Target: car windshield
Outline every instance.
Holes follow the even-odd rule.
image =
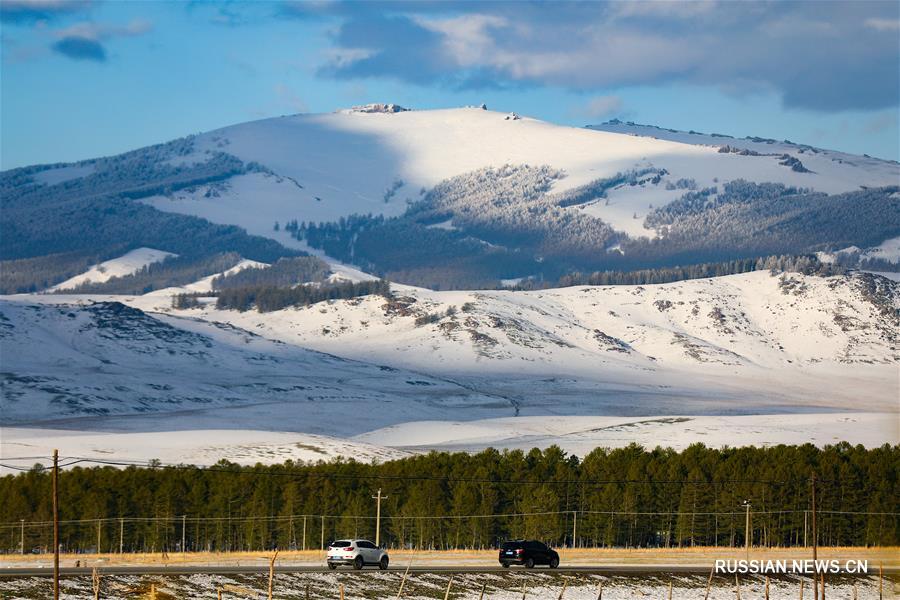
[[[334,548],[339,548],[348,547],[351,545],[351,541],[341,540],[340,541],[336,541],[331,543],[329,547]]]

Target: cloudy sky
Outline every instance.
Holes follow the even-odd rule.
[[[491,108],[579,126],[615,118],[688,130],[771,137],[893,159],[900,159],[900,2],[553,2],[296,2],[36,0],[0,0],[2,23],[2,83],[0,97],[2,167],[71,160],[114,153],[237,122],[298,112],[324,112],[365,102],[393,102],[421,109],[485,103]]]

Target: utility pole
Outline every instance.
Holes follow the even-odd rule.
[[[376,528],[375,545],[380,547],[380,532],[381,504],[381,500],[389,497],[387,496],[382,496],[381,491],[381,487],[377,491],[377,495],[372,497],[372,498],[377,500],[376,523]]]
[[[812,512],[812,531],[813,553],[813,560],[817,560],[817,522],[816,499],[816,476],[814,472],[811,477],[811,490]]]
[[[123,554],[124,530],[124,518],[120,518],[119,521],[120,521],[119,542],[119,554]]]
[[[96,549],[98,556],[101,552],[101,527],[102,519],[98,517],[97,522],[97,544]]]
[[[814,471],[811,477],[812,529],[813,555],[813,560],[817,560],[817,522],[816,499],[816,475]],[[818,600],[818,581],[814,573],[813,578],[813,597]]]
[[[577,543],[576,544],[577,536],[577,511],[573,511],[573,527],[572,546],[573,550],[576,547]]]
[[[751,502],[748,498],[743,504],[746,510],[745,533],[745,547],[748,559],[751,545],[750,511]]]
[[[307,521],[307,517],[305,514],[303,517],[302,541],[302,550],[305,551],[306,549],[306,539]]]
[[[186,550],[186,533],[185,535],[186,527],[186,515],[182,515],[182,528],[181,551],[184,556]]]
[[[52,485],[53,532],[54,554],[54,569],[53,596],[54,600],[59,600],[59,512],[58,489],[58,449],[54,449],[53,454]]]
[[[24,519],[20,519],[20,553],[24,555],[25,551],[24,550]]]
[[[324,514],[321,518],[321,529],[320,533],[321,535],[320,546],[322,551],[326,550],[325,549],[324,540],[325,542],[325,519]]]

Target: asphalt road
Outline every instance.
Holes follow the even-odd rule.
[[[268,565],[242,566],[185,565],[160,566],[146,565],[148,566],[118,566],[100,567],[100,572],[105,575],[171,575],[216,574],[230,575],[241,574],[268,574]],[[660,573],[709,574],[710,565],[680,565],[646,564],[644,565],[609,565],[560,567],[552,572],[567,574],[590,573],[588,574],[651,574]],[[458,566],[413,566],[408,571],[413,574],[432,573],[490,573],[497,574],[526,570],[520,566],[506,569],[500,567]],[[51,577],[53,573],[53,568],[26,568],[0,568],[0,578],[15,578],[40,576]],[[275,566],[275,573],[326,573],[333,572],[325,567],[311,566]],[[61,576],[83,576],[92,574],[92,567],[66,567],[60,569]],[[378,572],[378,568],[366,568],[361,571],[356,571],[351,568],[338,568],[337,573],[359,573]],[[900,568],[886,567],[883,573],[891,575],[900,573]],[[402,572],[407,569],[404,565],[390,567],[389,571]],[[870,575],[878,575],[877,567],[870,566]],[[547,571],[547,567],[537,567],[529,572]]]

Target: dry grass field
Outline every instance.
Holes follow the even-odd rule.
[[[695,547],[691,548],[665,548],[634,549],[612,548],[559,549],[562,566],[668,565],[676,566],[701,565],[711,566],[716,559],[745,559],[749,555],[743,548],[721,547]],[[81,566],[200,565],[220,566],[233,565],[240,566],[267,565],[272,552],[257,552],[138,554],[62,554],[60,559],[62,567],[74,567],[78,561]],[[497,550],[482,550],[421,551],[396,549],[389,551],[393,565],[434,566],[497,566]],[[882,565],[886,568],[900,568],[900,547],[828,547],[817,550],[819,559],[869,560],[870,570]],[[318,550],[304,551],[280,551],[277,560],[278,566],[324,566],[324,553]],[[769,560],[784,559],[789,560],[811,558],[811,548],[752,548],[748,558]],[[52,555],[0,555],[0,564],[6,567],[52,567]]]

